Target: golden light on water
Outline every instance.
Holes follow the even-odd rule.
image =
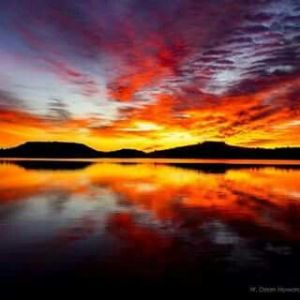
[[[180,168],[161,164],[146,163],[142,164],[121,164],[109,162],[105,163],[96,163],[80,170],[47,171],[43,170],[26,170],[21,167],[11,164],[1,164],[0,169],[0,175],[2,179],[0,183],[1,202],[12,201],[49,193],[59,190],[73,195],[90,197],[93,192],[93,198],[97,199],[97,193],[93,188],[102,186],[123,197],[134,205],[150,211],[157,218],[172,215],[174,201],[179,203],[182,207],[195,208],[208,208],[225,215],[229,212],[239,217],[241,212],[251,215],[254,221],[262,217],[254,210],[257,205],[253,199],[260,199],[267,205],[273,205],[279,208],[285,208],[292,204],[298,205],[300,200],[300,171],[280,169],[274,167],[230,169],[223,173],[208,173],[204,171]],[[270,226],[281,226],[274,221]],[[241,206],[241,197],[246,206]]]

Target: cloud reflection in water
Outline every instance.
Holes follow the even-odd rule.
[[[222,284],[229,289],[238,282],[243,290],[251,284],[294,282],[299,260],[300,199],[300,169],[270,167],[228,168],[222,172],[213,172],[161,164],[127,164],[103,162],[85,166],[80,169],[53,170],[25,168],[14,164],[4,163],[0,165],[0,217],[1,229],[0,260],[2,268],[1,277],[5,280],[32,281],[36,279],[50,281],[61,276],[71,281],[76,280],[96,281],[100,286],[112,282],[128,285],[138,282],[146,285],[179,284],[201,288]]]

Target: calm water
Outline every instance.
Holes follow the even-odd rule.
[[[270,162],[260,165],[256,162],[240,162],[228,165],[221,161],[208,163],[171,161],[167,164],[151,162],[147,163],[87,162],[54,161],[50,162],[19,161],[0,163],[0,268],[1,286],[8,289],[33,287],[76,289],[102,289],[111,287],[155,289],[164,288],[174,291],[181,288],[187,291],[197,290],[198,294],[217,290],[224,293],[250,293],[249,289],[254,286],[272,287],[277,286],[300,288],[300,166],[282,164],[272,166]]]

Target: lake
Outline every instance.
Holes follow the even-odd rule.
[[[7,160],[0,162],[0,277],[2,289],[12,290],[16,288],[42,288],[73,290],[81,289],[98,290],[118,288],[134,290],[138,287],[147,290],[195,291],[199,294],[219,292],[226,294],[240,293],[245,294],[254,293],[254,288],[300,288],[300,162],[290,161],[162,160],[155,161],[105,160],[92,161],[50,160]]]

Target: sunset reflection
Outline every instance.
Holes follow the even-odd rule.
[[[173,270],[179,270],[176,279],[180,281],[181,276],[197,282],[200,277],[205,275],[201,266],[214,258],[216,252],[223,263],[231,261],[237,273],[240,268],[248,267],[257,270],[273,267],[267,255],[271,251],[279,259],[292,255],[292,249],[300,242],[300,170],[289,167],[251,167],[229,168],[213,172],[196,165],[169,165],[150,163],[139,164],[98,162],[79,169],[65,170],[28,169],[13,163],[0,163],[1,238],[0,255],[1,263],[17,276],[21,276],[29,267],[33,276],[42,273],[53,272],[53,263],[60,268],[66,268],[77,274],[98,274],[105,270],[108,280],[122,280],[122,276],[150,280],[165,280]],[[24,261],[30,261],[36,267],[28,266]],[[219,269],[226,273],[231,270],[223,267]]]

